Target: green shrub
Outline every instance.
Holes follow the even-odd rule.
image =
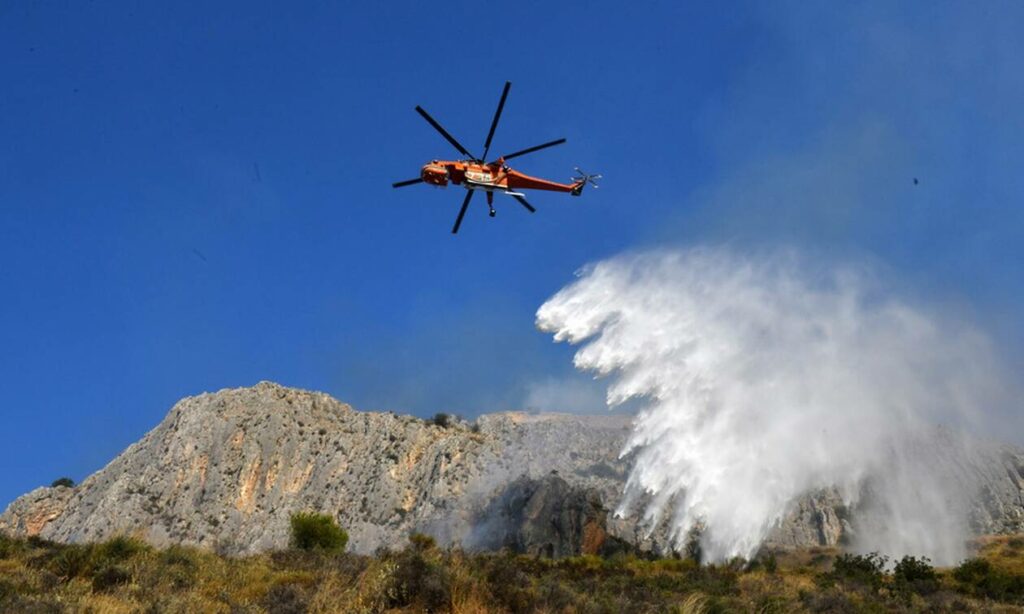
[[[986,560],[975,558],[964,562],[954,570],[953,577],[959,584],[960,590],[969,594],[980,597],[986,597],[997,600],[1018,599],[1024,596],[1024,576],[1005,572],[995,567]]]
[[[939,589],[938,576],[927,557],[918,558],[911,556],[904,556],[895,566],[893,572],[893,580],[898,590],[914,592],[923,595],[932,593]]]
[[[856,606],[851,600],[850,596],[835,588],[832,588],[813,592],[800,591],[800,599],[805,608],[812,612],[857,612]]]
[[[454,419],[451,415],[444,413],[436,413],[431,422],[435,425],[442,428],[448,428],[453,425]]]
[[[170,566],[179,566],[194,569],[198,566],[198,555],[196,551],[191,548],[180,545],[172,545],[161,551],[159,559],[162,564]]]
[[[61,477],[51,483],[51,487],[68,487],[70,488],[75,486],[75,481],[68,477]]]
[[[758,614],[785,614],[793,609],[785,597],[780,595],[763,595],[757,599],[755,610]]]
[[[160,553],[158,559],[161,565],[160,572],[162,579],[178,590],[185,589],[194,585],[197,579],[199,567],[199,562],[197,554],[194,550],[180,545],[172,545]]]
[[[415,550],[422,551],[432,550],[432,549],[436,548],[436,541],[432,536],[417,532],[413,532],[409,537],[410,544]]]
[[[142,541],[133,537],[123,536],[116,536],[98,545],[97,544],[95,554],[97,566],[107,563],[118,563],[123,562],[135,555],[150,550],[150,547]]]
[[[397,569],[393,572],[397,587],[396,600],[390,605],[400,607],[419,605],[425,612],[436,612],[448,609],[451,601],[451,575],[442,562],[431,560],[424,551],[414,548],[410,548],[396,556]]]
[[[76,577],[88,575],[92,567],[93,549],[92,545],[69,544],[58,551],[49,562],[48,566],[49,570],[64,580],[69,580]]]
[[[119,565],[108,564],[99,568],[93,576],[92,585],[93,592],[107,592],[111,591],[119,586],[129,583],[131,579],[130,573],[123,567]]]
[[[23,614],[62,614],[68,610],[61,602],[59,597],[47,595],[26,595],[15,593],[0,601],[0,612]]]
[[[302,589],[291,584],[279,584],[272,587],[263,598],[262,604],[266,611],[276,614],[305,614],[308,609],[309,598]]]
[[[888,558],[875,553],[864,555],[843,554],[836,558],[833,564],[832,572],[828,575],[835,579],[865,585],[877,590],[881,587],[884,575],[884,568]]]
[[[339,527],[334,518],[329,515],[312,512],[300,512],[292,515],[290,520],[291,528],[291,546],[303,550],[320,550],[331,553],[339,553],[344,551],[348,541],[348,533]]]
[[[573,604],[579,600],[577,595],[568,587],[556,578],[548,577],[542,577],[537,588],[539,602],[546,611],[557,612],[571,611],[570,609]]]
[[[695,568],[687,574],[689,580],[697,590],[710,596],[724,596],[736,593],[739,574],[737,570],[727,565],[706,565]]]
[[[531,580],[518,566],[518,559],[510,553],[485,558],[487,565],[485,577],[492,596],[499,605],[512,612],[525,612],[534,610],[537,597],[532,588]]]
[[[0,531],[0,560],[10,558],[14,556],[23,549],[23,542],[10,538]]]

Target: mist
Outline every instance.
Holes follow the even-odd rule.
[[[698,534],[706,561],[752,556],[801,494],[835,487],[852,513],[848,537],[854,550],[929,557],[938,564],[952,564],[964,556],[972,478],[962,472],[974,450],[968,434],[984,428],[988,412],[1006,408],[1015,387],[989,337],[974,323],[943,311],[941,304],[912,298],[875,269],[862,263],[823,263],[791,248],[742,252],[725,246],[626,253],[584,268],[576,280],[545,302],[537,312],[537,326],[558,340],[580,345],[573,359],[577,369],[606,377],[609,407],[632,400],[640,405],[626,450],[635,460],[617,514],[640,514],[650,531],[666,523],[675,547],[682,549],[690,536]]]

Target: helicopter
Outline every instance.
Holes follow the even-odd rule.
[[[578,167],[571,183],[565,184],[530,176],[514,170],[507,164],[508,160],[564,143],[566,139],[562,138],[500,156],[495,161],[485,162],[511,86],[511,82],[506,82],[485,141],[483,156],[479,157],[473,155],[419,105],[414,109],[465,158],[458,160],[432,160],[423,166],[419,178],[392,183],[393,189],[421,183],[442,187],[446,187],[450,183],[463,186],[467,191],[452,230],[452,234],[457,234],[471,200],[476,191],[485,191],[490,218],[497,214],[493,205],[495,192],[501,192],[514,198],[532,214],[537,211],[519,190],[528,189],[570,193],[574,196],[579,196],[586,185],[591,184],[596,190],[600,175],[583,173]]]

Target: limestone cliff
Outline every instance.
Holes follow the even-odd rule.
[[[303,391],[264,382],[253,387],[226,390],[185,399],[176,404],[160,424],[107,465],[75,487],[40,488],[17,499],[0,517],[0,531],[70,542],[99,540],[121,533],[136,533],[155,543],[187,543],[239,554],[286,546],[290,513],[306,509],[332,514],[351,533],[350,548],[360,553],[403,544],[410,531],[424,531],[444,542],[473,546],[510,545],[528,551],[563,553],[592,551],[609,539],[644,549],[667,550],[668,543],[663,529],[650,535],[631,518],[615,518],[612,514],[628,472],[628,460],[618,457],[630,428],[628,416],[583,416],[506,413],[483,416],[472,425],[458,421],[444,428],[415,417],[357,411],[323,393]],[[972,510],[972,528],[979,533],[1021,531],[1024,517],[1024,454],[1013,447],[995,446],[964,474],[977,482],[977,501]],[[848,514],[835,492],[809,493],[774,531],[770,543],[781,546],[835,545],[849,528]],[[496,534],[480,536],[497,522],[503,523]]]
[[[579,471],[581,481],[610,492],[624,470],[613,458],[629,424],[622,418],[584,420],[558,415],[542,417],[511,413],[483,416],[474,428],[462,421],[443,428],[411,416],[357,411],[325,394],[296,390],[265,382],[252,387],[200,395],[179,401],[160,424],[107,465],[74,488],[40,488],[16,500],[0,518],[0,530],[62,541],[93,541],[121,533],[139,533],[154,543],[188,543],[235,552],[253,552],[287,545],[289,514],[301,510],[317,510],[335,515],[349,531],[351,548],[362,553],[403,542],[412,530],[428,531],[445,541],[462,539],[491,492],[519,475],[541,475],[558,468],[570,474]]]

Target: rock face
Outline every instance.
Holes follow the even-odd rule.
[[[428,532],[443,543],[458,543],[471,547],[512,547],[523,552],[556,556],[595,552],[623,543],[664,554],[670,547],[664,527],[649,534],[632,518],[617,518],[612,514],[628,474],[628,460],[618,457],[630,429],[628,416],[535,415],[506,413],[482,416],[474,425],[458,421],[444,428],[411,416],[357,411],[325,394],[292,389],[266,382],[253,386],[182,399],[158,426],[77,487],[40,488],[17,499],[0,517],[0,530],[19,536],[35,535],[63,542],[99,541],[120,533],[138,534],[155,543],[186,543],[234,553],[256,552],[287,545],[289,516],[296,511],[314,510],[334,515],[350,533],[350,549],[363,553],[404,544],[410,531]],[[978,533],[1021,531],[1024,526],[1024,453],[1008,446],[993,446],[984,458],[964,472],[977,482],[980,494],[972,509],[971,526]],[[780,546],[835,545],[849,529],[848,513],[837,494],[826,491],[806,496],[772,534],[770,544]]]
[[[442,428],[411,416],[357,411],[323,393],[300,391],[265,382],[252,387],[200,395],[179,401],[159,425],[102,469],[74,488],[40,488],[16,500],[0,518],[0,530],[17,535],[33,535],[64,542],[101,540],[120,533],[141,533],[149,542],[194,544],[239,554],[287,546],[289,516],[295,511],[316,510],[334,515],[350,534],[350,549],[367,554],[379,547],[403,544],[411,531],[426,531],[444,542],[459,541],[470,533],[472,521],[495,491],[520,475],[540,475],[557,468],[604,492],[613,492],[625,469],[613,459],[628,426],[627,420],[613,418],[582,421],[569,416],[533,416],[511,413],[482,417],[474,430],[464,422]]]
[[[846,516],[846,509],[839,494],[831,489],[809,494],[795,504],[787,519],[773,533],[767,545],[771,547],[790,548],[805,546],[811,544],[815,545],[832,546],[838,544],[845,534],[850,533],[850,526]]]
[[[994,533],[1015,533],[1024,532],[1024,453],[1019,449],[1006,445],[997,445],[990,446],[981,461],[968,468],[979,489],[970,519],[972,531],[979,534]]]
[[[560,477],[556,471],[542,478],[520,477],[514,481],[484,509],[476,526],[481,533],[481,541],[472,545],[487,549],[509,548],[517,552],[554,558],[586,554],[600,554],[608,543],[607,524],[607,513],[600,493],[595,489],[572,485]]]
[[[0,529],[19,536],[31,536],[40,534],[47,525],[58,518],[65,510],[69,500],[73,494],[73,489],[65,486],[38,488],[14,501],[0,518]]]

